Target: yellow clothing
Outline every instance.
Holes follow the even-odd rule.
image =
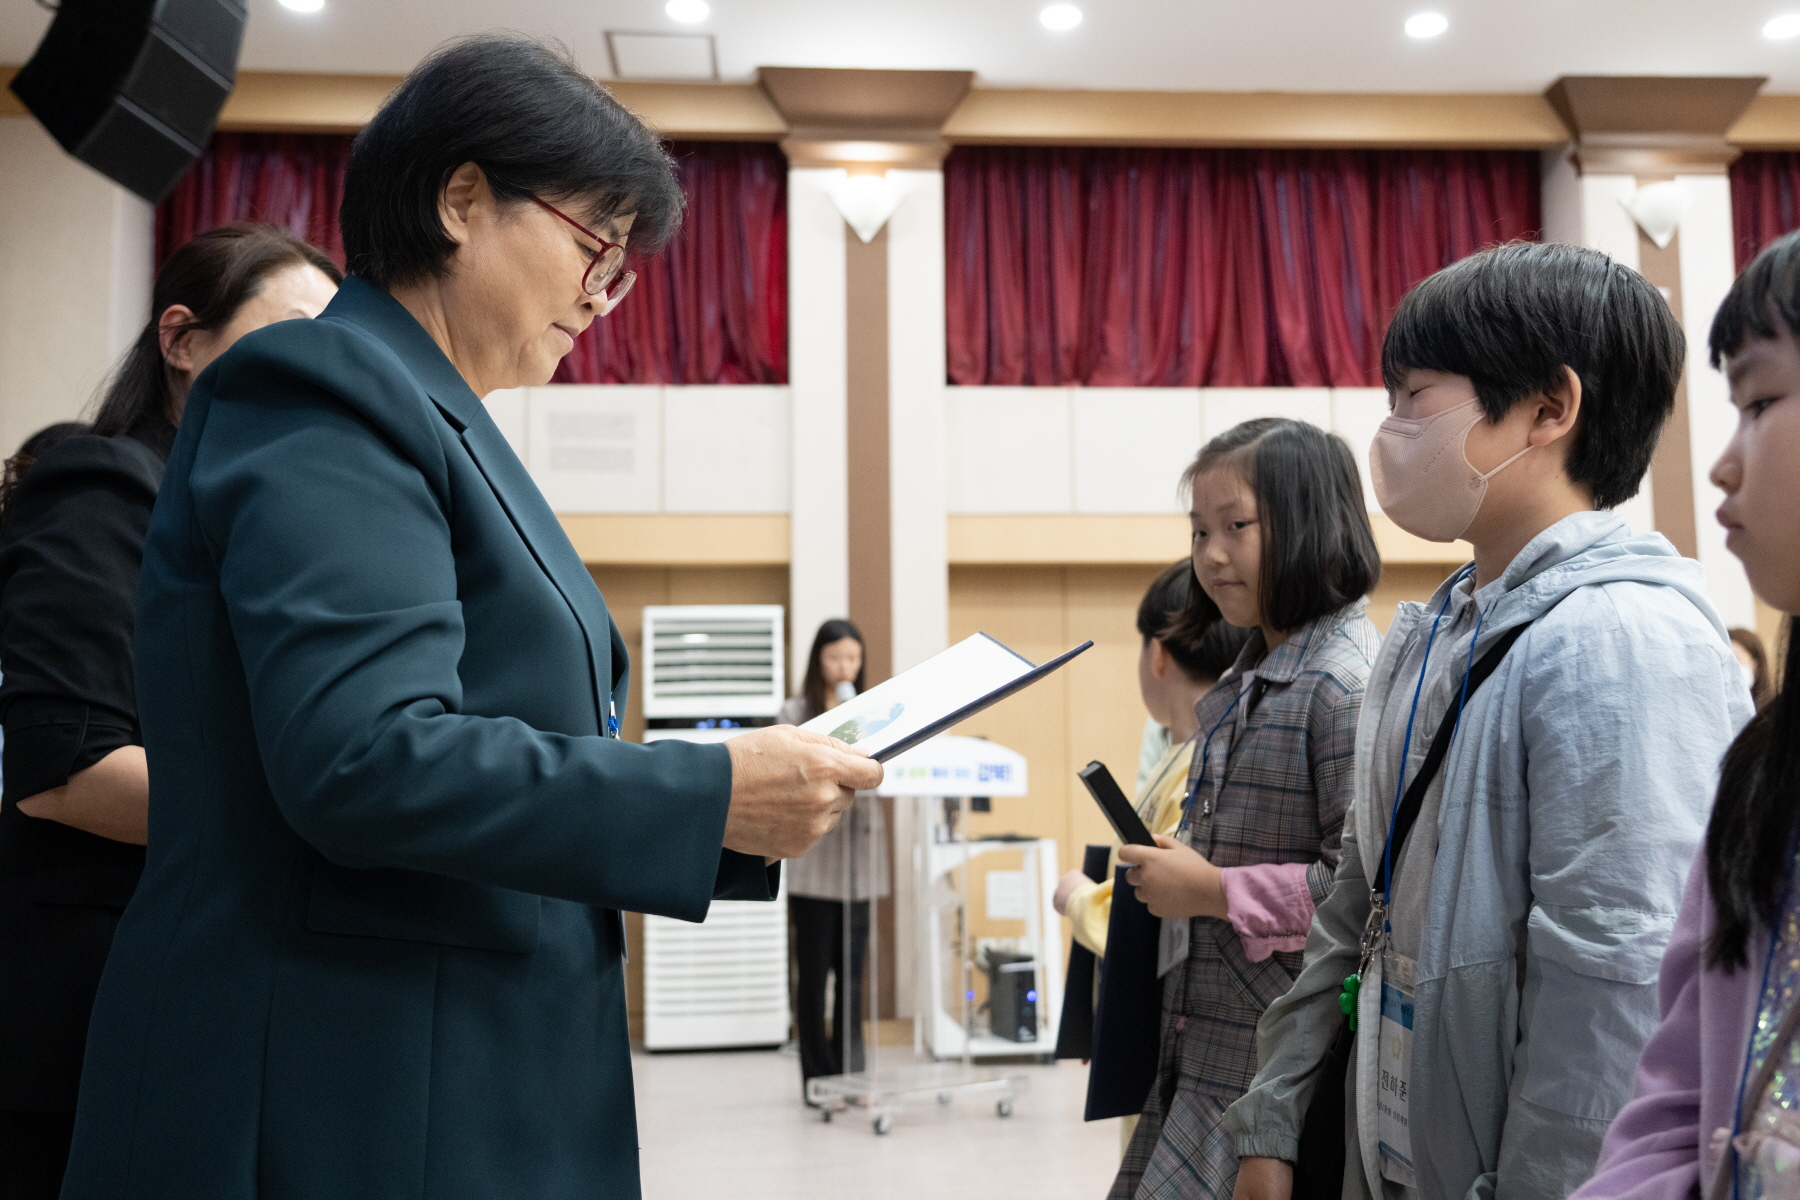
[[[1172,747],[1150,773],[1148,781],[1136,799],[1136,810],[1152,833],[1173,835],[1180,824],[1183,803],[1186,797],[1189,769],[1196,741],[1191,739],[1185,743]],[[1072,893],[1067,902],[1066,913],[1072,924],[1074,939],[1097,955],[1104,955],[1118,857],[1116,848],[1109,860],[1107,877],[1103,882],[1086,884]]]

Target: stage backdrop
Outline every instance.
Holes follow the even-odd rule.
[[[595,321],[557,371],[556,383],[698,384],[779,384],[787,381],[786,162],[778,147],[760,143],[669,143],[679,166],[689,205],[682,230],[664,254],[634,265],[640,276],[631,297],[606,319]],[[156,264],[196,233],[245,218],[279,225],[319,246],[343,263],[337,220],[351,138],[341,135],[222,133],[156,213]]]
[[[1729,168],[1736,265],[1740,272],[1763,247],[1780,236],[1800,227],[1800,153],[1788,151],[1744,152]]]
[[[962,385],[1223,386],[1379,386],[1379,343],[1388,318],[1407,286],[1485,245],[1539,237],[1541,203],[1537,152],[1148,149],[960,146],[945,161],[949,382]]]

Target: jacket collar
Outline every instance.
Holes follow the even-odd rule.
[[[367,329],[390,348],[461,432],[474,423],[483,408],[480,400],[442,350],[407,309],[388,292],[355,275],[347,276],[321,316],[341,318]]]
[[[1252,674],[1271,684],[1290,684],[1299,676],[1311,651],[1338,628],[1362,613],[1368,604],[1365,599],[1359,599],[1343,608],[1316,618],[1295,631],[1259,663],[1256,659],[1263,654],[1265,645],[1264,635],[1260,629],[1253,631],[1228,678]]]

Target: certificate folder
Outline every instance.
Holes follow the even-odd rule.
[[[1094,644],[1090,640],[1043,664],[1037,665],[985,633],[977,633],[905,672],[803,724],[801,728],[835,737],[868,752],[877,761],[885,762],[1047,676]]]

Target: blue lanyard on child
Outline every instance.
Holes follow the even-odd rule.
[[[1177,840],[1190,828],[1193,803],[1199,794],[1205,778],[1210,756],[1211,741],[1219,729],[1232,715],[1246,691],[1241,682],[1237,693],[1219,719],[1207,733],[1202,745],[1200,768],[1183,807],[1183,816],[1177,831]]]
[[[1729,1168],[1732,1172],[1732,1200],[1738,1200],[1740,1193],[1739,1156],[1735,1145],[1737,1136],[1741,1133],[1742,1112],[1754,1048],[1754,1034],[1747,1040],[1734,1109],[1731,1137],[1724,1150],[1730,1157]],[[1772,931],[1758,992],[1758,1004],[1767,991],[1769,978],[1780,937],[1779,921]]]
[[[1393,840],[1404,792],[1406,760],[1411,750],[1415,721],[1429,664],[1429,658],[1440,623],[1457,586],[1474,571],[1473,564],[1460,570],[1451,581],[1432,623],[1407,722],[1400,760],[1396,774],[1396,784],[1387,839],[1384,848],[1383,888],[1379,898],[1383,909],[1383,933],[1391,935],[1391,924],[1387,916],[1389,894],[1393,885]],[[1469,677],[1474,659],[1474,649],[1478,640],[1485,614],[1477,607],[1476,629],[1470,643],[1469,664],[1465,669],[1460,700],[1466,704]],[[1460,705],[1456,724],[1460,723]]]

